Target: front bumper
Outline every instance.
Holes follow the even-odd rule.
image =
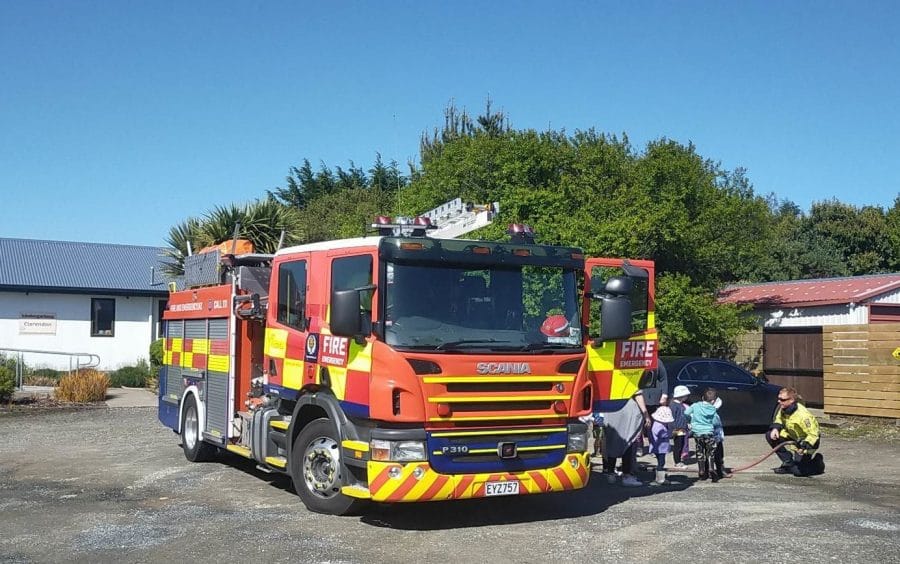
[[[346,487],[341,491],[346,495],[381,502],[418,502],[478,498],[485,497],[485,483],[514,480],[519,482],[519,495],[575,490],[587,486],[590,474],[590,459],[588,453],[571,453],[565,455],[563,462],[556,467],[518,472],[505,472],[451,475],[438,473],[426,462],[403,463],[372,461],[367,461],[368,489],[357,487]]]

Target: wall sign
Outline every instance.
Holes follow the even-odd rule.
[[[55,335],[57,327],[56,315],[52,313],[21,313],[19,321],[19,334],[46,334]]]

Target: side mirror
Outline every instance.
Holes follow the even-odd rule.
[[[629,298],[622,296],[615,297],[605,297],[601,298],[601,320],[599,341],[612,341],[626,339],[632,335],[632,325],[631,321],[632,309],[631,302]]]
[[[362,334],[362,324],[360,314],[360,292],[354,289],[348,290],[333,291],[331,298],[330,325],[331,332],[335,335],[349,337],[355,337]]]
[[[631,277],[625,276],[616,276],[610,278],[605,285],[604,292],[611,295],[618,296],[627,296],[632,292],[633,286],[633,281]]]

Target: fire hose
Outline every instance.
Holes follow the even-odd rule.
[[[764,461],[781,448],[791,444],[797,445],[797,441],[789,440],[778,444],[763,456],[749,464],[738,468],[732,469],[731,472],[725,474],[725,477],[730,478],[736,473],[744,471],[756,466]]]

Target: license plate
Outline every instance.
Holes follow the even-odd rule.
[[[516,495],[519,493],[519,482],[514,480],[509,481],[487,482],[485,484],[485,496],[491,496]]]

